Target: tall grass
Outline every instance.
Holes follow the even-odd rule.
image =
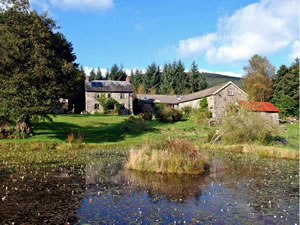
[[[140,150],[132,149],[130,151],[128,160],[125,166],[127,169],[131,169],[141,171],[153,172],[160,173],[183,174],[200,174],[205,172],[209,167],[208,160],[201,154],[199,152],[191,142],[186,139],[172,138],[166,138],[161,141],[156,142],[147,141]]]

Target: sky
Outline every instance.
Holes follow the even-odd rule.
[[[39,12],[48,11],[48,15],[56,21],[59,29],[73,45],[77,58],[76,62],[82,65],[88,72],[92,68],[102,68],[103,72],[114,64],[122,64],[127,71],[131,69],[144,69],[153,62],[162,66],[166,63],[181,59],[188,71],[193,60],[197,62],[199,70],[220,73],[227,75],[240,76],[244,75],[243,67],[247,65],[250,58],[255,54],[266,56],[277,70],[282,64],[289,66],[300,53],[299,28],[299,0],[208,0],[153,0],[149,1],[133,0],[30,0],[31,7]]]

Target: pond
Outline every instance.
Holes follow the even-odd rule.
[[[200,176],[187,176],[166,175],[128,171],[122,167],[126,155],[118,154],[102,153],[91,155],[86,164],[65,166],[53,164],[24,166],[2,165],[0,172],[0,224],[134,224],[292,224],[297,224],[299,216],[299,188],[298,161],[292,161],[260,158],[253,156],[211,151],[207,153],[210,157],[224,165],[222,170]]]

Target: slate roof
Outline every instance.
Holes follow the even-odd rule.
[[[248,101],[250,102],[242,101],[238,101],[237,103],[241,106],[245,107],[248,110],[258,112],[280,112],[280,110],[271,103],[269,102],[260,102]]]
[[[158,95],[142,94],[138,94],[137,97],[140,100],[149,103],[157,103],[174,104],[178,104],[184,102],[190,101],[213,95],[217,93],[221,90],[227,86],[231,84],[236,85],[232,82],[231,81],[224,83],[201,91],[186,95],[181,96],[175,95]]]
[[[224,87],[228,85],[233,82],[227,82],[204,90],[190,94],[183,96],[180,102],[185,102],[210,96],[215,94],[218,90],[223,88]]]
[[[133,92],[133,88],[131,84],[129,82],[123,81],[102,80],[101,80],[94,80],[90,82],[89,81],[85,81],[85,91],[90,92],[116,92],[131,93]]]
[[[167,95],[149,94],[137,94],[137,98],[142,101],[148,103],[156,103],[173,104],[178,104],[180,99],[182,98],[182,96],[176,95]]]

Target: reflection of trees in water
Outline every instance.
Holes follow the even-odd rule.
[[[170,201],[179,201],[183,202],[190,198],[194,198],[199,199],[201,195],[201,186],[205,185],[211,181],[210,177],[204,175],[200,176],[186,175],[164,174],[150,173],[134,171],[127,170],[123,170],[115,177],[115,182],[121,181],[127,183],[131,187],[138,189],[147,190],[149,197],[155,202],[164,197]]]
[[[65,222],[73,222],[76,218],[76,212],[78,204],[81,200],[81,196],[84,190],[84,180],[82,177],[82,172],[80,168],[56,167],[48,167],[46,168],[23,168],[22,170],[18,170],[8,176],[4,176],[0,173],[1,179],[0,196],[5,198],[0,201],[0,224],[10,224],[13,222],[16,224],[62,224]]]

